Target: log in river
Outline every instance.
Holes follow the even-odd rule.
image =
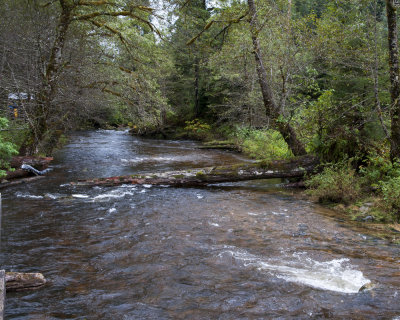
[[[307,156],[285,161],[276,161],[264,162],[252,164],[246,163],[224,166],[218,166],[198,169],[186,170],[179,170],[164,172],[143,173],[138,175],[131,175],[92,179],[83,180],[71,183],[74,185],[87,186],[93,185],[114,186],[123,184],[152,185],[165,185],[177,187],[186,187],[201,186],[215,183],[245,181],[249,180],[279,178],[301,178],[315,170],[319,162],[317,158],[311,156]]]

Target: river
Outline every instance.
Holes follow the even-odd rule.
[[[14,186],[3,191],[3,222],[0,257],[2,266],[9,271],[42,272],[49,281],[42,289],[7,294],[5,319],[400,319],[400,246],[376,238],[334,217],[329,210],[293,195],[293,191],[283,190],[276,186],[277,181],[257,181],[217,185],[204,188],[179,188],[125,185],[117,187],[72,187],[67,182],[79,179],[236,163],[247,159],[233,153],[199,149],[195,142],[148,140],[132,137],[124,131],[101,131],[73,133],[68,145],[56,154],[52,172],[46,178],[27,185]],[[372,282],[373,289],[359,292],[361,287]]]

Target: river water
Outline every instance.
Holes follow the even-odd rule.
[[[375,238],[332,216],[330,211],[278,188],[275,181],[257,181],[218,185],[202,188],[178,188],[124,185],[117,187],[72,187],[67,183],[78,179],[227,164],[246,160],[232,153],[199,149],[197,143],[139,139],[119,131],[97,131],[72,134],[70,143],[58,153],[49,177],[30,184],[17,186],[3,190],[3,226],[0,258],[4,269],[23,272],[43,272],[49,283],[39,290],[7,294],[6,319],[400,319],[400,247]],[[373,289],[359,292],[361,287],[372,282]]]

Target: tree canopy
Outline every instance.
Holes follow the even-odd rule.
[[[202,121],[217,128],[253,128],[276,131],[281,135],[294,155],[311,153],[332,162],[345,157],[365,157],[372,151],[389,146],[392,162],[400,156],[400,127],[398,123],[398,83],[397,14],[394,2],[390,0],[353,0],[344,2],[307,0],[247,1],[168,0],[153,2],[146,0],[24,0],[4,1],[0,4],[0,98],[4,118],[11,115],[7,106],[16,104],[25,118],[19,124],[26,134],[19,145],[21,153],[32,154],[39,153],[50,154],[62,134],[68,130],[91,126],[128,125],[140,132],[159,130],[169,126],[185,126],[185,121]],[[9,99],[14,93],[27,93],[28,99]]]

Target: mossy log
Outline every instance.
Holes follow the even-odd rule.
[[[240,151],[240,148],[238,146],[231,144],[205,144],[201,146],[200,145],[199,149],[203,149],[218,150],[226,150],[238,152]]]
[[[25,157],[19,156],[17,157],[13,157],[11,161],[10,166],[16,170],[11,171],[7,171],[6,176],[2,180],[10,180],[23,178],[28,177],[34,175],[34,174],[26,170],[21,169],[22,164],[27,164],[31,166],[40,171],[46,169],[54,158],[50,157],[39,157],[27,156]]]
[[[41,273],[30,273],[10,272],[6,272],[5,276],[6,288],[7,291],[17,291],[29,289],[35,289],[40,287],[46,284],[46,280]]]
[[[13,157],[9,165],[13,168],[20,168],[22,164],[27,164],[32,166],[39,170],[43,170],[47,168],[49,164],[53,159],[52,157],[44,157],[24,156],[15,156],[17,157]]]
[[[29,177],[21,176],[21,178],[19,179],[15,179],[11,181],[2,181],[0,184],[0,189],[6,188],[12,186],[20,184],[28,183],[41,179],[45,178],[45,176],[37,176]]]
[[[290,160],[284,161],[277,161],[239,164],[235,165],[211,167],[198,169],[174,171],[157,173],[146,173],[138,175],[119,176],[86,180],[81,180],[77,182],[71,182],[72,185],[92,186],[96,185],[109,186],[114,186],[124,184],[134,184],[141,185],[145,184],[154,185],[164,185],[180,187],[203,186],[209,184],[217,183],[242,181],[259,179],[282,178],[301,178],[305,175],[314,171],[319,163],[316,157],[306,156]]]

